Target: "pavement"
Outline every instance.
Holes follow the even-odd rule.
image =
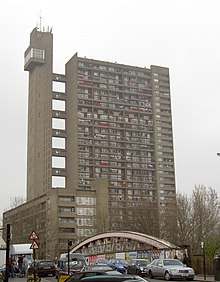
[[[206,275],[206,276],[205,278],[203,274],[198,274],[200,275],[196,275],[194,279],[196,281],[206,281],[208,282],[217,281],[215,280],[213,275]]]
[[[27,277],[21,277],[23,278],[15,277],[13,278],[9,278],[8,281],[11,282],[27,282]],[[41,277],[41,282],[52,282],[51,278],[50,280],[45,278],[46,279],[42,278]],[[55,281],[55,278],[54,279]]]
[[[21,277],[23,278],[15,277],[13,278],[9,278],[8,281],[11,282],[27,282],[27,277]],[[52,280],[47,279],[49,280],[42,278],[41,277],[41,282],[48,282]]]

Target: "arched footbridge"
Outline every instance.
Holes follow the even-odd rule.
[[[88,238],[81,242],[71,249],[71,253],[75,252],[79,252],[85,254],[83,255],[90,256],[104,254],[122,252],[142,251],[149,252],[160,250],[160,251],[165,250],[163,251],[170,250],[177,250],[181,248],[167,241],[145,234],[135,232],[127,231],[122,231],[120,232],[109,232],[98,234]]]

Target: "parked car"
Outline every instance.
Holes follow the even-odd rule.
[[[108,259],[102,258],[98,258],[94,260],[91,264],[92,265],[107,265],[109,261]]]
[[[136,275],[137,276],[129,275],[118,275],[120,276],[114,275],[115,276],[109,275],[100,275],[98,276],[86,277],[81,280],[84,282],[146,282],[146,280],[141,277]]]
[[[71,275],[75,273],[78,273],[84,270],[85,270],[86,264],[87,263],[83,260],[78,260],[74,261],[70,261],[69,264],[69,274]],[[66,261],[63,265],[63,267],[62,268],[58,267],[56,270],[56,278],[57,278],[62,275],[67,275],[68,273],[68,261]]]
[[[112,269],[113,268],[107,265],[89,265],[91,266],[86,266],[85,269],[86,272],[100,272],[112,275],[122,275],[122,273],[121,273],[116,270]]]
[[[117,276],[121,276],[122,274],[116,271],[111,268],[106,266],[107,268],[107,270],[90,270],[77,273],[76,273],[72,275],[64,281],[67,282],[72,282],[78,280],[83,280],[84,278],[96,276],[103,275]]]
[[[112,267],[112,269],[116,270],[122,273],[125,273],[127,270],[127,266],[128,264],[126,260],[122,259],[111,259],[110,261],[109,259],[108,266]]]
[[[136,274],[142,276],[146,276],[147,274],[147,265],[151,262],[147,259],[132,259],[128,262],[127,273],[128,274]]]
[[[28,269],[28,276],[34,274],[34,266],[35,268],[35,272],[38,277],[48,276],[50,275],[55,276],[55,265],[53,260],[35,260],[35,262],[32,262]]]
[[[176,279],[180,279],[180,278],[188,280],[193,280],[195,276],[195,274],[194,269],[186,266],[179,260],[177,259],[156,259],[151,262],[151,263],[147,265],[147,273],[150,278],[158,277],[162,277],[166,280]]]
[[[86,265],[86,259],[84,255],[80,253],[70,253],[69,256],[69,273],[70,275],[75,273],[83,271]],[[68,275],[68,254],[66,253],[62,254],[61,255],[59,261],[58,259],[58,264],[56,268],[56,278],[57,278],[61,275]]]

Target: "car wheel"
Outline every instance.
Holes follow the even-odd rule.
[[[149,272],[149,278],[153,279],[154,277],[151,270]]]
[[[170,275],[168,271],[166,271],[164,277],[166,281],[172,280],[171,279]]]

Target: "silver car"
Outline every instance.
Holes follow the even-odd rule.
[[[193,280],[195,276],[195,274],[194,269],[186,266],[179,260],[177,259],[156,259],[151,262],[151,263],[147,265],[147,273],[150,278],[158,277],[162,277],[166,280],[176,279],[180,279],[180,278],[188,280]]]

